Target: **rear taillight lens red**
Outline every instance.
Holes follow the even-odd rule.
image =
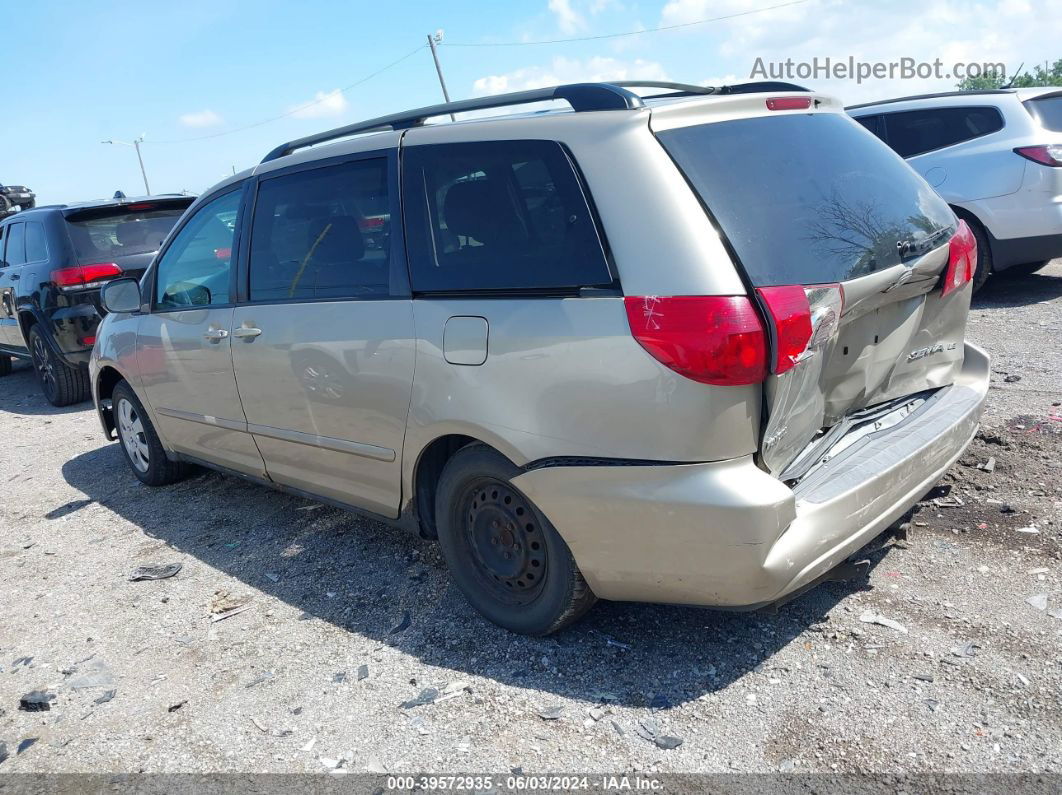
[[[1062,144],[1052,144],[1050,145],[1020,147],[1013,149],[1016,153],[1028,159],[1038,163],[1052,167],[1062,167]]]
[[[773,365],[773,373],[779,374],[791,369],[806,349],[812,335],[811,311],[805,288],[801,286],[777,286],[757,289],[773,321],[775,332],[775,359]]]
[[[765,378],[767,369],[767,339],[761,320],[747,296],[626,296],[625,307],[633,336],[649,354],[666,366],[688,378],[706,384],[735,386],[759,383]]]
[[[52,281],[62,290],[82,289],[97,286],[101,283],[122,275],[122,269],[115,263],[98,263],[64,268],[52,271],[51,275]]]
[[[976,271],[977,263],[977,241],[965,220],[960,220],[957,231],[950,241],[949,246],[949,259],[942,286],[942,297],[957,289],[972,280]]]
[[[807,97],[780,97],[766,99],[766,105],[767,109],[772,111],[809,109],[811,105],[811,98]]]

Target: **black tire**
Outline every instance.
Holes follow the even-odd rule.
[[[1026,276],[1031,275],[1046,266],[1051,260],[1045,260],[1036,262],[1017,264],[1009,267],[1000,272],[1004,277],[1016,277],[1020,278]]]
[[[977,268],[972,282],[973,286],[973,294],[979,292],[993,273],[992,257],[989,238],[981,224],[971,216],[961,215],[967,223],[977,242]]]
[[[12,359],[8,356],[0,353],[0,378],[9,375],[12,371]]]
[[[496,451],[478,442],[456,452],[444,467],[436,493],[436,521],[440,544],[454,581],[473,607],[495,624],[518,634],[548,635],[577,621],[597,600],[582,575],[566,543],[539,510],[510,482],[522,471]]]
[[[181,480],[189,474],[190,467],[182,462],[170,461],[143,405],[127,382],[123,380],[116,384],[112,393],[112,412],[118,437],[126,461],[135,476],[148,486],[164,486]],[[141,455],[137,456],[133,450],[141,450]],[[130,414],[125,413],[128,408]]]
[[[34,325],[29,329],[28,340],[33,365],[44,396],[53,405],[59,407],[67,406],[88,400],[91,394],[88,373],[84,368],[69,366],[55,354],[38,325]]]

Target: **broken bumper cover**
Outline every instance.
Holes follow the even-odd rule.
[[[955,384],[942,389],[900,424],[869,435],[812,471],[793,489],[758,468],[751,457],[690,465],[557,467],[531,470],[513,480],[552,522],[567,543],[595,594],[606,599],[752,608],[775,602],[818,580],[903,515],[962,454],[976,432],[989,382],[989,358],[982,350],[967,343],[963,368]]]

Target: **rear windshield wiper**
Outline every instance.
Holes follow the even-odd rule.
[[[940,245],[951,232],[951,227],[943,227],[918,240],[897,240],[896,245],[899,256],[901,262],[922,256]]]

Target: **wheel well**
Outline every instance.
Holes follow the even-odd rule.
[[[966,209],[956,205],[949,205],[955,214],[965,219],[972,219],[983,227],[983,225],[975,215]]]
[[[24,339],[28,342],[28,337],[30,329],[37,321],[35,316],[30,312],[24,311],[19,313],[19,322]]]
[[[461,448],[477,440],[469,436],[453,434],[440,437],[431,442],[421,454],[416,466],[413,479],[414,505],[419,521],[421,534],[428,538],[437,538],[435,519],[435,502],[436,488],[443,469],[448,460]]]
[[[100,372],[97,380],[98,386],[98,396],[101,401],[110,399],[114,388],[119,382],[123,380],[122,375],[115,369],[111,367],[105,367]]]

